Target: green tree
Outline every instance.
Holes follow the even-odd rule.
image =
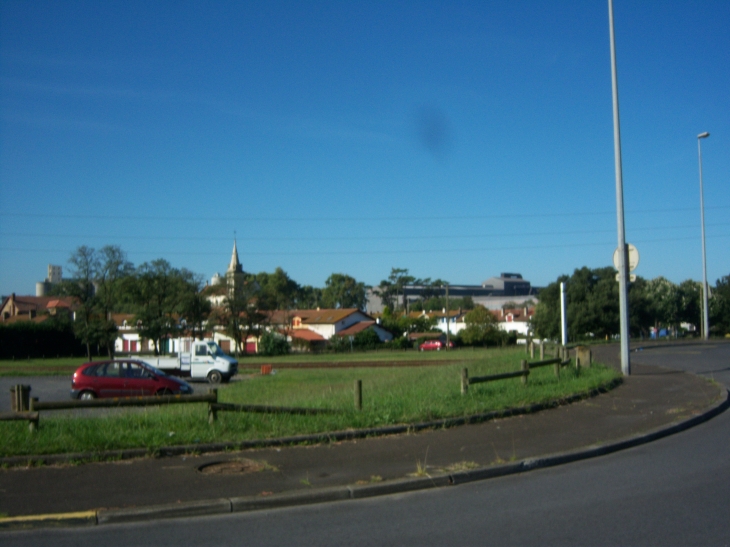
[[[180,314],[186,325],[186,328],[192,337],[203,340],[207,323],[210,317],[212,310],[211,302],[202,294],[197,290],[201,287],[197,286],[195,291],[187,292],[182,299],[180,309]]]
[[[74,333],[79,340],[86,348],[87,359],[91,360],[91,347],[97,345],[104,336],[103,330],[104,319],[99,317],[95,295],[94,282],[99,270],[99,260],[96,252],[92,247],[80,246],[69,257],[72,279],[64,282],[58,287],[59,293],[75,297],[79,303],[75,312],[76,318],[73,325]]]
[[[96,258],[96,273],[94,282],[96,289],[96,305],[99,317],[99,343],[105,346],[110,357],[114,357],[115,345],[118,334],[118,329],[111,315],[118,310],[122,301],[124,292],[124,281],[133,274],[134,268],[132,263],[127,260],[125,252],[118,246],[108,245],[98,250]]]
[[[262,334],[258,344],[259,351],[262,355],[271,356],[284,355],[290,353],[290,346],[285,337],[281,334],[269,331],[267,331]]]
[[[366,285],[363,283],[348,275],[339,273],[333,273],[326,281],[325,286],[322,292],[322,305],[326,308],[351,308],[364,309],[366,302]]]
[[[702,321],[701,316],[703,303],[700,283],[689,279],[680,283],[678,287],[680,301],[678,319],[681,322],[690,324],[695,326],[698,332],[699,332]]]
[[[414,277],[409,275],[409,270],[401,268],[392,268],[388,279],[382,280],[379,287],[373,291],[377,295],[381,298],[383,305],[394,310],[401,306],[401,298],[403,295],[405,286],[415,284],[418,280]]]
[[[709,300],[710,312],[710,333],[718,335],[726,335],[730,333],[730,275],[718,279],[712,293],[711,299]]]
[[[382,316],[382,327],[392,333],[397,337],[406,336],[412,333],[430,332],[435,330],[436,319],[421,315],[416,317],[402,313],[392,313],[387,307]]]
[[[575,270],[572,276],[562,276],[541,291],[538,304],[532,322],[533,330],[542,338],[558,339],[561,333],[560,290],[560,283],[564,282],[566,286],[567,314],[569,339],[577,340],[589,337],[601,337],[613,335],[619,331],[619,318],[618,289],[613,268],[605,268],[591,269],[585,267]]]
[[[300,309],[314,309],[323,306],[323,289],[307,285],[300,287],[297,296],[297,307]]]
[[[673,283],[665,278],[660,276],[649,281],[646,287],[646,293],[648,301],[648,311],[652,319],[654,328],[658,331],[662,327],[677,327],[679,322],[679,317],[681,301],[681,297],[677,286]]]
[[[381,345],[381,341],[377,333],[371,327],[356,334],[354,337],[353,343],[354,347],[360,350],[370,350],[375,349]]]
[[[486,345],[500,341],[500,334],[496,317],[488,310],[482,306],[476,306],[473,310],[469,311],[464,317],[466,327],[459,333],[461,341],[468,345]]]
[[[86,246],[80,246],[71,254],[69,261],[72,278],[59,283],[53,290],[54,294],[72,296],[79,302],[73,327],[75,334],[87,350],[87,358],[91,359],[91,346],[103,346],[110,357],[114,357],[114,348],[118,330],[111,314],[123,307],[124,295],[124,284],[133,271],[133,266],[126,258],[124,251],[120,247],[108,245],[99,250]]]
[[[300,287],[282,268],[277,267],[275,271],[271,274],[264,272],[255,275],[255,279],[260,289],[258,293],[258,308],[264,310],[282,310],[291,309],[296,305]]]
[[[265,322],[267,316],[257,309],[257,296],[260,291],[259,285],[250,278],[241,285],[229,286],[227,295],[223,302],[223,306],[217,310],[213,317],[213,322],[223,327],[225,334],[235,341],[235,353],[238,358],[242,353],[247,336],[259,334],[261,327]]]
[[[162,341],[171,337],[179,332],[177,319],[183,311],[183,304],[189,299],[191,294],[196,293],[198,284],[195,275],[185,269],[175,269],[165,259],[159,259],[148,263],[144,263],[138,268],[133,282],[128,287],[136,308],[136,318],[140,325],[139,330],[139,336],[153,341],[155,355],[159,355],[162,347]]]

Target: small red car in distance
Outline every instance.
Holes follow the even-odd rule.
[[[419,346],[420,351],[439,350],[446,347],[446,343],[439,340],[428,340],[424,342]],[[454,347],[453,343],[449,341],[449,349]]]
[[[163,395],[182,394],[193,394],[193,388],[184,381],[167,375],[158,369],[146,363],[136,360],[112,360],[108,361],[86,363],[80,366],[73,375],[71,387],[71,398],[86,400],[98,398]]]

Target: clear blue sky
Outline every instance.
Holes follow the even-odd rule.
[[[63,265],[77,246],[120,245],[136,265],[159,258],[209,278],[227,268],[235,230],[245,271],[272,271],[279,265],[298,283],[322,286],[332,272],[346,273],[369,284],[377,284],[393,267],[408,268],[413,276],[445,279],[454,284],[475,284],[501,272],[519,272],[539,287],[581,266],[608,267],[617,241],[608,15],[607,1],[220,2],[0,1],[0,293],[33,294],[49,263]],[[702,141],[709,282],[730,273],[730,4],[727,0],[641,2],[615,0],[627,240],[638,247],[642,258],[636,273],[647,278],[702,279],[697,134],[709,130],[711,137]]]

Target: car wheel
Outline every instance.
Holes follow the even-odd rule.
[[[96,398],[96,396],[93,392],[89,391],[83,391],[79,396],[80,401],[81,400],[92,400]]]
[[[173,395],[173,393],[170,389],[166,388],[160,390],[155,394],[158,396],[164,396]]]
[[[212,370],[208,375],[208,379],[209,383],[213,384],[217,384],[221,383],[222,379],[222,375],[219,371],[215,370]]]

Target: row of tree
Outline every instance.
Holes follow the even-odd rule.
[[[576,269],[571,276],[563,275],[541,291],[532,324],[533,329],[538,336],[553,339],[560,337],[560,283],[565,282],[569,339],[574,340],[611,337],[619,333],[619,310],[618,287],[615,270],[611,267],[594,269],[584,268]],[[652,328],[657,331],[666,328],[677,334],[682,332],[682,323],[699,327],[701,323],[702,299],[701,284],[690,279],[676,285],[662,276],[649,280],[637,276],[636,281],[631,283],[629,289],[630,336],[648,337]],[[714,335],[723,335],[730,332],[730,276],[722,277],[710,292],[710,332]]]
[[[163,259],[146,262],[136,267],[128,260],[125,252],[118,246],[110,245],[97,249],[83,245],[75,250],[69,259],[71,278],[54,286],[53,294],[76,297],[78,304],[73,329],[77,337],[85,345],[89,359],[93,349],[102,348],[112,357],[118,332],[112,313],[134,314],[140,336],[153,341],[156,355],[164,350],[164,340],[177,335],[183,329],[186,333],[200,338],[206,329],[220,325],[236,342],[236,351],[240,352],[246,335],[256,334],[267,318],[266,311],[302,308],[365,308],[367,286],[347,274],[333,273],[322,288],[300,285],[279,267],[272,273],[244,274],[244,282],[233,291],[230,286],[221,287],[225,296],[222,307],[213,309],[203,289],[203,277],[183,268],[175,268]]]

